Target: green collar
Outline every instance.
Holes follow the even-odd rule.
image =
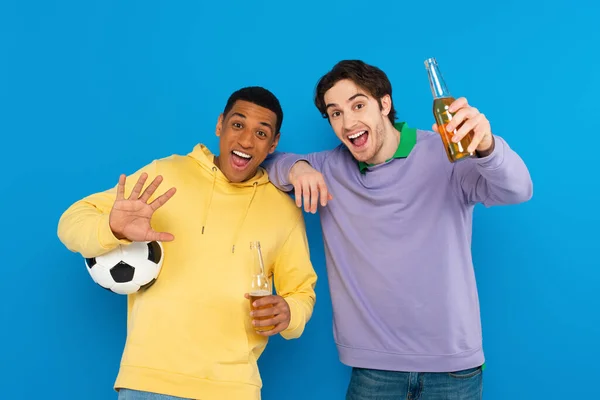
[[[395,124],[394,123],[394,127],[401,132],[400,142],[396,151],[392,158],[385,161],[387,162],[394,158],[407,158],[416,143],[416,129],[412,128],[408,128],[405,122],[399,122]],[[365,173],[368,167],[375,165],[373,164],[368,164],[361,161],[357,163],[361,173]]]

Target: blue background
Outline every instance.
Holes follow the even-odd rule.
[[[263,85],[278,95],[286,112],[279,150],[305,152],[332,148],[337,140],[311,102],[317,79],[342,58],[358,58],[385,69],[394,85],[393,97],[400,119],[420,128],[432,127],[431,100],[423,59],[436,56],[453,95],[466,97],[490,119],[494,132],[502,135],[525,160],[534,180],[534,198],[528,203],[512,207],[476,208],[473,249],[480,294],[487,365],[484,394],[485,400],[595,398],[600,353],[599,280],[598,150],[599,28],[600,5],[591,1],[557,1],[369,2],[330,0],[244,2],[90,1],[3,1],[0,5],[0,98],[2,247],[0,389],[2,399],[26,398],[97,399],[116,398],[112,388],[125,338],[125,297],[103,291],[91,281],[79,256],[67,251],[56,238],[58,216],[76,199],[114,185],[120,173],[130,173],[155,158],[189,151],[199,141],[216,150],[215,124],[229,94],[243,85]],[[304,336],[295,342],[274,338],[261,360],[265,399],[343,399],[350,370],[338,362],[331,331],[331,311],[318,216],[306,215],[312,255],[319,276],[317,308]]]

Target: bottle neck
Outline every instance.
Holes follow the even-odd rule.
[[[252,242],[251,245],[251,249],[253,250],[254,254],[254,274],[259,274],[264,275],[265,273],[264,268],[264,264],[261,251],[260,242]]]
[[[425,61],[425,65],[428,73],[430,85],[433,97],[435,98],[451,97],[450,91],[448,89],[443,78],[440,70],[435,59],[434,58],[430,58]]]

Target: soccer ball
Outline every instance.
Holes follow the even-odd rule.
[[[97,257],[85,259],[87,269],[95,283],[106,289],[115,293],[124,295],[134,293],[151,286],[157,278],[163,263],[164,255],[162,244],[156,241],[149,242],[133,242],[128,245],[122,245],[111,251]]]

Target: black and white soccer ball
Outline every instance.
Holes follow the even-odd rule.
[[[164,257],[163,245],[155,240],[150,242],[133,242],[127,245],[122,245],[111,251],[97,257],[85,259],[88,271],[95,282],[102,287],[115,293],[124,295],[134,293],[151,286],[157,278],[161,269]]]

